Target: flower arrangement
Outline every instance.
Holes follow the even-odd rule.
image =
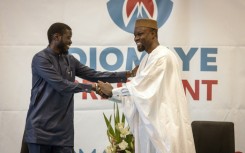
[[[104,113],[103,113],[107,128],[107,134],[110,144],[105,150],[106,153],[134,153],[134,138],[132,134],[131,134],[129,130],[129,126],[125,124],[125,116],[122,112],[122,116],[120,119],[120,115],[117,102],[114,105],[114,115],[113,113],[114,121],[114,126],[111,125],[113,125],[111,121],[112,121],[112,115],[110,115],[109,119],[106,117]]]

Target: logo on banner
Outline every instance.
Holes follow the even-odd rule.
[[[174,3],[170,0],[110,0],[107,4],[107,8],[111,18],[117,26],[121,28],[123,30],[130,33],[133,33],[135,20],[139,18],[148,18],[153,19],[158,21],[158,28],[159,28],[166,22],[169,17],[172,10],[173,4]]]

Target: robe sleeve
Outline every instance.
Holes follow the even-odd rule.
[[[135,127],[134,129],[135,114],[136,110],[134,103],[132,103],[132,100],[129,92],[126,86],[118,88],[114,88],[112,91],[112,97],[110,99],[111,101],[120,103],[123,102],[122,104],[123,108],[123,111],[128,123],[130,126],[130,130],[133,134],[135,133],[134,131]]]

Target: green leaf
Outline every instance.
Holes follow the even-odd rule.
[[[111,125],[111,115],[110,118],[110,122],[108,119],[103,112],[104,119],[106,123],[107,127],[108,133],[114,137],[115,135],[115,133],[112,126]]]
[[[134,146],[134,136],[132,134],[128,134],[130,135],[127,135],[125,141],[129,144],[129,148],[132,148],[133,150]]]
[[[125,116],[122,112],[122,118],[121,122],[123,123],[123,126],[125,126]]]
[[[115,125],[120,122],[120,117],[119,113],[118,104],[116,102],[116,113],[114,117],[115,121]],[[114,112],[115,112],[115,111],[114,110]]]
[[[116,127],[119,122],[120,124],[120,117],[118,105],[116,102],[114,105],[114,112],[115,116],[114,117],[115,127]],[[115,132],[116,140],[119,142],[123,141],[122,140],[120,136],[120,131],[116,128],[115,128]],[[115,111],[115,106],[116,108],[116,114]]]

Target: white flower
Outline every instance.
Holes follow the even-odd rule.
[[[126,136],[130,134],[129,129],[129,127],[124,128],[120,129],[120,135],[122,138],[126,138]]]
[[[111,146],[107,146],[106,150],[104,151],[107,153],[114,153],[116,149],[115,147]]]
[[[121,150],[125,150],[128,146],[128,143],[123,140],[120,144],[119,142],[119,147]]]
[[[116,127],[119,131],[124,128],[124,123],[117,123]]]

